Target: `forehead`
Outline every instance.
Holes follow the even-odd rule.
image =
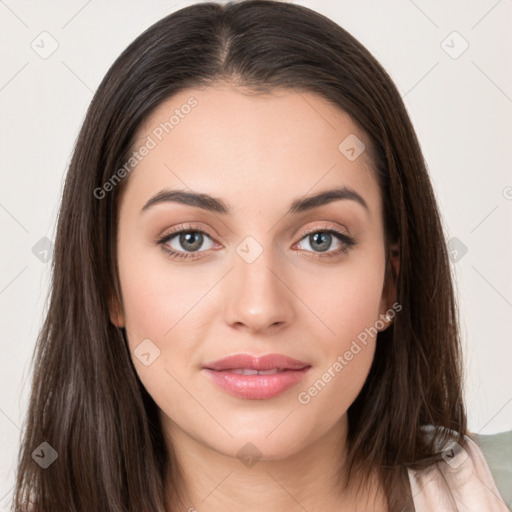
[[[131,150],[136,151],[145,145],[152,147],[137,163],[129,179],[128,189],[136,189],[139,196],[154,194],[158,188],[190,188],[222,197],[231,197],[243,202],[245,197],[269,201],[283,196],[283,201],[317,190],[341,185],[351,187],[365,194],[368,202],[378,206],[379,192],[370,157],[370,142],[367,137],[346,113],[315,93],[281,90],[262,95],[227,86],[213,86],[184,90],[161,103],[138,128]]]

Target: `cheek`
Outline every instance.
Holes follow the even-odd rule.
[[[158,398],[167,396],[172,389],[172,377],[165,371],[182,365],[182,361],[188,358],[186,343],[179,343],[179,350],[171,349],[170,341],[184,339],[180,330],[185,324],[187,310],[197,299],[194,295],[194,286],[187,285],[183,273],[169,271],[169,263],[159,250],[149,251],[143,247],[139,248],[136,240],[120,237],[118,262],[126,332],[131,357],[138,375],[150,395],[158,402]],[[157,253],[159,258],[155,259],[152,253]]]
[[[157,248],[153,249],[149,255],[147,250],[127,252],[122,253],[122,246],[120,246],[119,269],[126,325],[126,329],[131,333],[132,343],[136,343],[138,339],[149,338],[158,340],[162,343],[176,335],[180,328],[187,324],[187,316],[192,309],[200,308],[199,302],[208,285],[201,273],[188,270],[182,270],[176,265],[167,260],[164,252]]]
[[[308,304],[314,312],[318,312],[318,322],[309,322],[315,345],[318,347],[319,364],[309,380],[301,389],[297,401],[306,406],[307,411],[317,410],[333,420],[348,409],[365,383],[374,357],[377,331],[382,324],[376,323],[379,319],[384,273],[384,255],[376,248],[371,258],[356,260],[349,264],[342,265],[335,271],[331,270],[332,278],[328,280],[317,278],[317,286],[309,286]],[[306,287],[299,293],[306,294]]]
[[[190,340],[191,322],[200,312],[200,298],[204,291],[204,285],[200,287],[200,278],[198,273],[193,274],[170,270],[168,261],[163,257],[157,262],[138,257],[136,253],[129,254],[125,253],[119,260],[119,270],[123,300],[126,333],[135,370],[146,390],[162,410],[175,414],[190,407],[190,396],[183,390],[182,383],[189,384],[187,371],[192,371],[191,366],[194,359],[194,343]],[[197,279],[197,285],[190,281]]]
[[[332,353],[332,349],[341,350],[353,339],[366,329],[372,327],[379,318],[383,290],[384,276],[384,253],[377,247],[372,251],[367,251],[367,254],[347,260],[336,267],[325,268],[318,272],[305,278],[303,273],[298,272],[295,278],[297,295],[305,298],[305,302],[309,308],[317,317],[316,328],[314,323],[310,322],[315,331],[319,334],[328,352]],[[313,320],[313,314],[308,314]]]

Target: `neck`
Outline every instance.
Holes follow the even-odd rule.
[[[169,503],[180,504],[168,507],[168,511],[181,510],[189,512],[212,512],[220,510],[226,512],[261,511],[264,506],[265,512],[317,510],[343,512],[356,511],[356,502],[359,510],[371,510],[386,511],[383,495],[375,479],[372,480],[372,492],[362,493],[372,507],[378,502],[378,508],[361,507],[361,494],[356,501],[358,479],[353,479],[345,489],[345,444],[348,427],[346,414],[334,427],[296,452],[284,458],[274,459],[263,454],[259,459],[255,448],[247,444],[239,457],[229,456],[199,442],[187,434],[168,418],[162,418],[170,453],[174,454],[179,470],[178,482],[167,481],[166,493],[171,496],[171,489],[178,487]]]

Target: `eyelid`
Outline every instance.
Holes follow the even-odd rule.
[[[180,225],[175,227],[164,230],[162,233],[157,235],[154,239],[154,244],[163,244],[165,243],[174,236],[183,232],[197,232],[203,234],[207,236],[213,240],[213,238],[206,230],[202,228],[197,225],[190,224],[186,224]]]
[[[334,231],[340,234],[349,238],[351,237],[349,230],[345,228],[347,232],[344,232],[338,227],[334,224],[329,224],[324,222],[319,225],[315,225],[310,228],[308,228],[304,231],[301,232],[301,239],[310,234],[315,233],[321,231]]]

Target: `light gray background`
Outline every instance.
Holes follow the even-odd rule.
[[[387,69],[400,90],[419,137],[439,201],[449,240],[455,236],[467,250],[454,253],[453,267],[457,277],[467,371],[466,388],[470,430],[486,434],[512,429],[511,342],[512,283],[510,268],[511,255],[512,185],[510,144],[512,132],[511,22],[512,0],[495,0],[435,2],[415,0],[373,1],[296,1],[335,20],[363,43]],[[56,1],[0,0],[0,133],[1,153],[0,221],[2,240],[0,284],[1,339],[0,354],[0,511],[6,508],[14,481],[14,469],[31,377],[29,363],[42,318],[49,281],[50,262],[45,260],[43,237],[54,240],[54,229],[63,180],[77,133],[95,89],[116,57],[142,31],[168,13],[194,2],[67,0]],[[53,44],[59,44],[55,52],[47,56]]]

